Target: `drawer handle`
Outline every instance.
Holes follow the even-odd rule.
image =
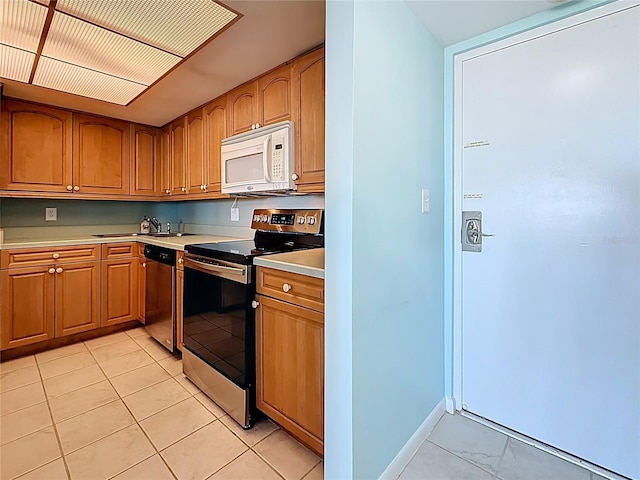
[[[61,256],[60,255],[59,253],[54,253],[52,256],[52,258],[57,259]]]
[[[56,269],[56,273],[60,274],[61,273],[63,272],[63,268],[59,267]]]
[[[48,271],[49,274],[51,274],[55,273],[55,269],[54,268],[50,268]]]
[[[284,283],[282,288],[285,293],[288,293],[291,289],[292,287],[288,283]]]

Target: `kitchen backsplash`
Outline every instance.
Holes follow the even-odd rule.
[[[253,232],[250,228],[252,212],[256,208],[324,208],[324,195],[306,195],[300,196],[249,198],[238,198],[239,222],[231,222],[231,209],[235,199],[208,201],[171,202],[131,202],[113,201],[20,199],[6,198],[0,199],[0,229],[8,233],[5,238],[32,236],[46,237],[49,231],[53,235],[93,233],[93,226],[99,227],[100,234],[111,231],[137,230],[143,216],[154,216],[162,223],[164,231],[167,222],[171,223],[173,231],[185,231],[193,233],[205,233],[252,238]],[[45,208],[57,208],[57,221],[45,221]],[[111,229],[106,227],[115,226]]]

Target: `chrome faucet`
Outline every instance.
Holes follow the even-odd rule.
[[[161,232],[161,225],[157,218],[153,217],[149,219],[149,221],[153,226],[156,230],[157,232]]]

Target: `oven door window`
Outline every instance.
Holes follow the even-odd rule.
[[[245,388],[252,384],[255,370],[255,357],[254,312],[250,305],[254,296],[253,287],[189,268],[185,268],[184,282],[183,343],[189,350],[239,386]]]

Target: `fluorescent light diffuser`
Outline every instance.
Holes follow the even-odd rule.
[[[5,78],[22,82],[28,82],[35,57],[35,54],[5,45],[0,44],[0,76]]]
[[[42,56],[39,61],[33,81],[34,85],[50,88],[61,91],[117,104],[125,105],[147,88],[147,86],[112,76],[46,57]]]
[[[148,86],[182,60],[181,58],[112,32],[55,11],[43,50],[42,55],[143,84]]]
[[[216,3],[212,0],[91,0],[58,0],[56,9],[73,15],[80,18],[183,57],[188,55],[235,18],[237,14]]]
[[[24,0],[0,0],[0,43],[36,53],[37,51],[42,31],[48,11],[47,7]]]

